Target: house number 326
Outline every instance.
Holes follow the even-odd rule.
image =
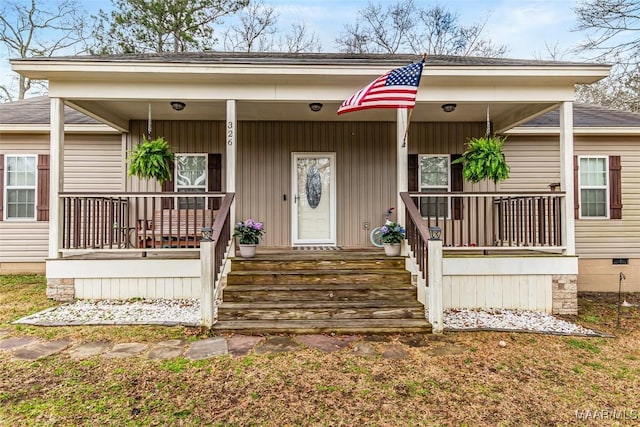
[[[233,145],[233,138],[234,134],[233,123],[234,122],[230,121],[227,124],[227,144],[229,145]]]

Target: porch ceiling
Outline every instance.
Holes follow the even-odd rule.
[[[449,122],[485,121],[487,105],[489,106],[491,119],[496,130],[502,130],[547,111],[557,104],[548,102],[529,103],[517,102],[457,102],[451,99],[445,99],[440,102],[418,102],[412,116],[412,121]],[[315,99],[302,102],[251,101],[237,101],[237,119],[243,121],[261,120],[268,121],[288,120],[299,121],[396,121],[396,111],[392,109],[384,109],[366,110],[338,116],[336,112],[340,102],[325,102]],[[181,99],[151,100],[152,118],[158,120],[226,120],[226,101],[187,100]],[[98,119],[112,123],[121,123],[125,128],[128,120],[146,120],[148,116],[149,101],[143,100],[79,100],[67,99],[68,104]],[[174,111],[169,103],[174,100],[184,101],[187,106],[181,111]],[[441,107],[444,103],[457,103],[455,111],[448,113],[444,112]],[[312,112],[309,107],[310,102],[322,102],[323,108],[318,112]]]

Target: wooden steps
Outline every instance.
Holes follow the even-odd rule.
[[[416,288],[411,285],[411,274],[404,268],[405,260],[401,257],[389,257],[375,253],[339,252],[307,252],[297,253],[259,255],[251,259],[234,259],[223,293],[223,304],[219,307],[218,320],[213,330],[246,333],[378,333],[431,332],[431,327],[424,315],[424,307],[416,299]]]

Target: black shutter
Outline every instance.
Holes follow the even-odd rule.
[[[49,221],[49,208],[50,186],[50,154],[42,154],[38,155],[37,168],[37,212],[36,217],[37,221]]]
[[[451,161],[451,192],[461,192],[464,190],[463,173],[463,163],[458,163],[454,164],[453,161],[462,157],[462,154],[452,154],[450,159]],[[463,219],[463,198],[459,197],[454,197],[452,200],[452,210],[453,212],[452,219],[457,220]]]
[[[222,155],[219,153],[208,153],[208,192],[222,192]],[[219,209],[220,207],[221,199],[217,198],[213,200],[213,209]]]
[[[419,172],[418,167],[418,154],[408,154],[408,192],[419,192],[418,181]]]
[[[174,172],[175,164],[173,161],[170,165],[170,174],[171,178],[168,180],[162,183],[161,190],[163,192],[175,192]],[[163,197],[162,200],[162,208],[166,209],[170,209],[174,207],[174,197]]]
[[[609,172],[610,194],[610,219],[622,219],[622,199],[621,176],[621,156],[609,156]]]

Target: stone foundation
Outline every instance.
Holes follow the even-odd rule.
[[[577,275],[552,275],[552,314],[559,314],[576,315],[578,312],[577,291]]]
[[[75,294],[74,279],[69,278],[55,279],[48,278],[47,281],[46,295],[47,297],[56,301],[65,302],[73,301]]]

